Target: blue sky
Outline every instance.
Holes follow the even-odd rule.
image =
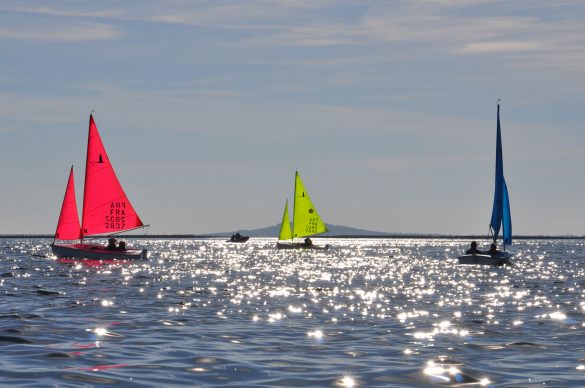
[[[1,1],[0,8],[0,179],[2,190],[0,233],[53,233],[71,163],[75,165],[78,201],[81,197],[89,110],[95,110],[95,119],[121,182],[142,219],[151,224],[150,233],[205,233],[278,224],[286,198],[292,197],[295,168],[299,170],[316,206],[326,222],[389,232],[452,233],[487,233],[491,212],[494,172],[496,101],[501,98],[505,172],[511,200],[515,234],[585,234],[585,109],[585,3],[577,0],[524,0],[512,1],[452,0],[358,1],[271,0],[195,1]]]

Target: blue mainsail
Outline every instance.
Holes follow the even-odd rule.
[[[495,188],[492,215],[490,226],[493,236],[494,242],[497,238],[502,227],[502,231],[504,244],[512,245],[512,228],[510,206],[508,192],[503,172],[503,163],[500,120],[500,105],[498,101],[497,110],[497,129],[496,152]]]

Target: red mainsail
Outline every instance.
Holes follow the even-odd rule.
[[[100,137],[92,115],[90,115],[86,166],[84,196],[82,218],[82,236],[88,236],[102,234],[109,234],[144,226],[127,197],[116,176]]]
[[[61,210],[55,235],[55,239],[66,240],[76,240],[81,238],[81,230],[76,202],[73,167],[72,165],[70,172]]]

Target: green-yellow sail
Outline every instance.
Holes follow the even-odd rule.
[[[295,181],[295,198],[293,216],[293,226],[294,238],[298,238],[323,233],[328,231],[327,227],[318,214],[311,201],[298,172],[296,172]]]
[[[279,240],[289,240],[293,238],[290,224],[290,220],[288,212],[288,199],[286,202],[284,211],[282,219],[280,231],[279,236]]]

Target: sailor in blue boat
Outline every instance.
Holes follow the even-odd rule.
[[[493,256],[499,253],[501,252],[497,249],[497,245],[494,243],[492,243],[488,252],[486,252]]]
[[[477,249],[477,243],[476,241],[472,241],[470,245],[470,250],[469,248],[466,252],[466,254],[471,254],[473,255],[478,254],[482,254],[483,252]]]

